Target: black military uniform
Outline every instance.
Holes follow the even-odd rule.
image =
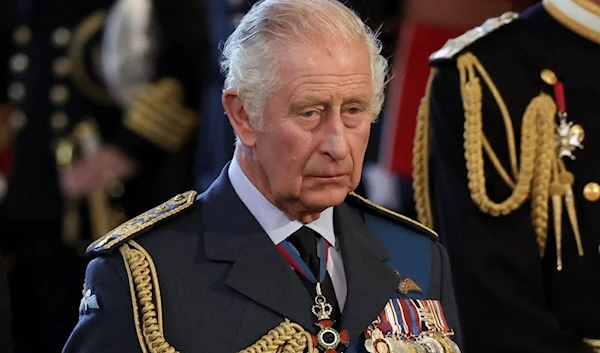
[[[313,298],[256,219],[238,196],[227,174],[229,163],[208,190],[199,196],[193,191],[181,194],[126,223],[90,246],[88,253],[94,257],[86,273],[85,293],[80,306],[80,320],[65,346],[64,353],[87,352],[145,352],[160,347],[165,351],[198,352],[258,352],[266,345],[274,351],[306,352],[306,332],[316,335],[320,331],[312,311]],[[335,326],[339,331],[346,330],[349,336],[348,353],[365,353],[365,330],[376,323],[385,305],[391,311],[390,301],[411,299],[423,304],[425,299],[436,300],[443,308],[447,325],[454,330],[456,342],[460,342],[460,330],[455,308],[447,258],[434,233],[413,221],[392,213],[355,195],[349,195],[346,202],[334,208],[333,223],[343,260],[347,286],[347,296],[341,316]],[[405,327],[412,321],[399,316],[389,320]],[[413,314],[413,319],[427,314],[424,308]]]
[[[494,19],[450,42],[431,57],[432,80],[420,112],[415,143],[415,193],[420,219],[428,224],[434,224],[449,252],[456,286],[458,304],[467,352],[592,352],[600,337],[597,318],[600,314],[600,262],[598,228],[600,224],[600,196],[598,159],[600,155],[600,127],[597,115],[600,110],[600,72],[596,69],[600,58],[600,6],[589,1],[551,1],[535,6],[519,15],[509,13]]]
[[[15,157],[7,194],[1,205],[0,220],[3,248],[14,265],[10,270],[16,352],[59,352],[77,320],[77,304],[80,297],[87,260],[70,245],[89,244],[94,229],[89,225],[99,216],[87,207],[92,197],[75,200],[64,199],[59,186],[59,173],[100,145],[108,143],[115,146],[139,164],[140,172],[136,178],[124,185],[117,184],[99,197],[104,203],[105,226],[112,227],[118,218],[136,215],[169,195],[190,188],[192,180],[192,147],[185,144],[186,137],[194,134],[196,115],[184,106],[198,107],[201,58],[206,43],[202,26],[195,23],[196,31],[190,35],[173,17],[187,18],[187,13],[167,2],[157,1],[156,17],[166,43],[157,57],[155,76],[132,105],[120,109],[105,89],[99,64],[103,29],[107,13],[114,2],[110,0],[79,1],[69,0],[51,1],[19,0],[13,18],[13,32],[2,33],[11,37],[14,49],[6,64],[10,71],[7,84],[7,98],[15,108],[10,119],[13,132]],[[185,39],[194,42],[185,49]],[[201,18],[196,11],[193,19]],[[173,85],[177,94],[171,94]]]

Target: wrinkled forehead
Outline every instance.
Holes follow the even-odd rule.
[[[357,40],[351,43],[337,43],[333,45],[326,43],[293,43],[278,46],[274,53],[281,84],[301,76],[353,76],[366,75],[371,82],[372,71],[369,53],[367,45],[362,41]]]

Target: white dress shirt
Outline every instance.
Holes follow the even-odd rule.
[[[347,284],[339,245],[336,241],[333,222],[333,207],[324,210],[318,219],[305,225],[297,220],[291,220],[278,208],[269,201],[265,197],[251,182],[244,173],[234,156],[228,170],[228,175],[234,190],[243,203],[258,222],[276,246],[303,226],[310,228],[318,233],[329,242],[329,258],[326,267],[331,279],[341,312],[344,307],[347,294]]]

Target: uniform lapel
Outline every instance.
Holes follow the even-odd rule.
[[[386,250],[377,238],[373,236],[363,220],[361,214],[346,204],[335,207],[334,224],[337,238],[340,242],[342,258],[344,265],[348,288],[346,303],[341,318],[340,329],[347,329],[351,340],[358,339],[362,333],[383,309],[386,303],[394,294],[399,282],[399,277],[384,263],[389,256]]]
[[[241,201],[233,189],[227,175],[228,164],[219,177],[206,193],[202,195],[203,200],[204,237],[207,258],[216,261],[233,262],[232,267],[225,281],[228,286],[253,301],[313,331],[314,321],[311,311],[312,301],[305,287],[252,215]]]

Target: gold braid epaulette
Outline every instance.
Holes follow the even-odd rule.
[[[542,93],[532,99],[526,109],[521,122],[520,156],[517,154],[513,122],[506,105],[499,91],[483,66],[472,53],[468,52],[459,56],[456,63],[460,76],[460,88],[464,112],[464,146],[469,190],[471,198],[482,212],[495,216],[507,215],[521,206],[527,199],[531,198],[532,211],[531,216],[541,255],[545,252],[548,224],[548,205],[553,166],[557,158],[554,148],[554,120],[557,109],[554,100],[546,94]],[[428,160],[430,139],[429,132],[429,102],[430,86],[419,110],[414,146],[413,173],[416,208],[419,220],[429,227],[433,225],[429,184]],[[482,80],[488,88],[498,106],[504,123],[509,155],[510,173],[504,168],[483,132],[482,103],[483,105]],[[508,198],[500,202],[495,202],[490,199],[487,192],[484,165],[484,151],[501,178],[513,191]],[[431,76],[436,75],[433,69]]]
[[[500,16],[487,19],[484,23],[479,26],[469,30],[461,35],[446,42],[443,47],[432,54],[429,58],[430,63],[434,63],[447,60],[452,60],[460,53],[474,43],[494,32],[500,28],[513,22],[519,17],[517,13],[511,12],[506,12]]]
[[[91,255],[99,255],[110,252],[127,240],[141,234],[141,232],[188,208],[193,205],[197,194],[197,191],[189,191],[177,195],[166,202],[126,222],[117,227],[104,236],[100,238],[88,246],[87,253]]]

